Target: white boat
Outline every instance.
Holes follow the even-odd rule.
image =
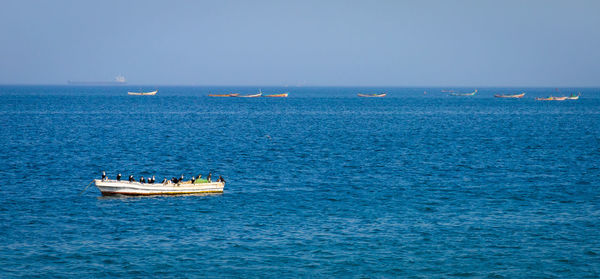
[[[474,96],[478,91],[476,88],[473,92],[469,93],[462,93],[452,92],[448,95],[453,96]]]
[[[144,195],[178,195],[193,194],[216,193],[222,193],[225,185],[224,182],[199,183],[193,184],[189,182],[185,182],[174,184],[170,182],[164,184],[162,183],[145,183],[124,181],[95,179],[94,184],[104,196],[113,195],[129,195],[133,196]]]
[[[262,96],[262,92],[260,89],[258,94],[246,95],[242,95],[241,96],[239,95],[235,97],[249,98],[256,97],[260,97]]]
[[[236,97],[245,98],[260,97],[262,96],[262,93],[257,93],[259,94],[245,95],[238,96]]]
[[[358,97],[380,97],[378,98],[384,97],[388,94],[384,93],[380,94],[363,94],[359,93],[358,95],[357,93]]]
[[[148,92],[128,92],[128,95],[156,95],[156,94],[158,90],[154,90],[156,91]]]

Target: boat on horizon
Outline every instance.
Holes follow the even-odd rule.
[[[178,183],[166,182],[168,183],[143,183],[135,181],[130,182],[128,181],[106,180],[96,179],[93,182],[100,191],[103,196],[118,195],[138,196],[161,195],[185,195],[194,194],[217,193],[223,193],[225,182],[217,181],[219,182],[192,183],[189,181]]]
[[[158,91],[159,90],[154,90],[156,91],[146,92],[128,92],[128,95],[146,96],[156,95]]]
[[[363,94],[359,93],[358,95],[357,93],[358,97],[375,97],[379,98],[384,97],[388,94],[387,93],[377,94]]]
[[[260,93],[247,95],[237,96],[238,97],[244,98],[248,98],[261,97],[262,96],[262,92],[260,89],[259,92]]]
[[[280,94],[273,94],[265,95],[262,97],[279,97],[281,98],[288,97],[288,93],[284,93]]]
[[[257,93],[259,94],[246,95],[238,96],[236,97],[244,98],[248,98],[261,97],[262,95],[262,93]]]
[[[495,94],[494,97],[499,98],[522,98],[525,94],[524,92],[520,94]]]
[[[536,100],[551,101],[563,101],[568,99],[569,100],[577,100],[581,94],[582,93],[578,92],[578,95],[574,95],[572,92],[570,96],[566,96],[556,97],[552,96],[552,95],[546,98],[536,98]],[[558,88],[555,89],[555,90],[557,94],[560,94],[560,92]]]
[[[235,97],[239,96],[239,93],[234,93],[230,94],[208,94],[209,97]]]
[[[559,97],[550,96],[545,98],[541,97],[535,98],[535,100],[542,101],[563,101],[567,99],[567,96]]]
[[[469,93],[459,93],[455,92],[448,94],[451,96],[471,96],[475,95],[478,91],[476,88],[473,92]]]

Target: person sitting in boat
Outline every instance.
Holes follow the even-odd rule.
[[[195,182],[195,178],[193,175],[191,179],[191,184],[194,184]]]
[[[106,175],[105,171],[102,171],[102,176],[101,180],[104,181],[106,180]]]
[[[151,183],[154,184],[155,182],[155,176],[153,175],[151,179]]]
[[[162,182],[163,185],[167,183],[167,181],[166,177],[165,177]]]
[[[142,175],[139,181],[141,183],[145,183],[145,179]]]
[[[217,181],[217,182],[221,182],[225,183],[225,181],[222,176],[219,176],[218,180]]]
[[[116,178],[118,182],[119,180],[120,182],[121,176],[121,175],[119,172]]]
[[[184,176],[183,173],[179,179],[179,182],[183,182],[184,180]]]
[[[173,177],[172,177],[171,181],[173,184],[177,184],[178,182],[177,178]]]
[[[129,178],[129,182],[133,182],[134,180],[134,179],[133,175],[130,175]]]
[[[198,180],[200,180],[202,176],[200,173],[195,179]]]
[[[207,177],[208,184],[209,183],[211,183],[211,174],[210,171]]]

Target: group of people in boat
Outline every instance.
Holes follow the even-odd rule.
[[[203,183],[212,183],[212,175],[210,171],[205,180],[202,179],[202,174],[198,174],[197,176],[193,176],[190,180],[184,182],[184,175],[182,174],[180,178],[172,177],[170,181],[165,177],[161,183],[164,184],[175,184],[186,183],[190,184]],[[151,178],[145,179],[142,175],[138,182],[144,184],[144,183],[153,184],[155,183],[155,177],[154,174]],[[107,181],[108,179],[104,170],[102,173],[102,181]],[[129,182],[136,182],[135,178],[131,174],[128,179]],[[116,177],[116,181],[121,181],[122,176],[119,172]],[[216,181],[225,183],[225,181],[221,175]]]

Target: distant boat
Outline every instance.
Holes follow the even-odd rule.
[[[258,94],[244,95],[240,96],[236,96],[238,97],[247,98],[260,97],[262,96],[262,92],[260,89]]]
[[[384,93],[380,94],[359,94],[361,93],[357,94],[359,98],[360,97],[380,97],[378,98],[384,97],[388,94]]]
[[[262,93],[257,93],[259,94],[246,95],[238,96],[236,97],[246,98],[261,97],[262,95]]]
[[[542,101],[563,101],[567,99],[567,97],[566,96],[560,97],[556,97],[550,96],[546,98],[535,98],[535,100]]]
[[[536,98],[536,100],[546,100],[563,101],[569,99],[577,100],[579,97],[579,95],[576,96],[573,94],[572,93],[570,97],[565,96],[557,97],[555,97],[551,96],[547,98]],[[555,88],[555,89],[558,95],[559,92],[559,89],[557,88]]]
[[[507,95],[503,94],[503,95],[498,94],[494,95],[494,97],[499,98],[522,98],[525,94],[526,93],[522,93],[520,94]]]
[[[288,93],[284,93],[280,94],[273,94],[262,96],[265,97],[288,97]]]
[[[469,93],[451,93],[448,95],[455,96],[471,96],[475,95],[478,91],[476,88],[473,92]]]
[[[234,93],[232,94],[208,94],[209,97],[236,97],[240,95],[238,93]]]
[[[128,95],[136,95],[141,96],[139,95],[147,96],[156,95],[158,91],[159,90],[154,90],[156,91],[148,92],[128,92]]]
[[[446,93],[452,93],[456,91],[452,90],[448,90],[445,89],[441,90],[441,92]]]
[[[579,92],[578,95],[570,94],[572,95],[566,98],[568,100],[578,100],[581,94]]]

